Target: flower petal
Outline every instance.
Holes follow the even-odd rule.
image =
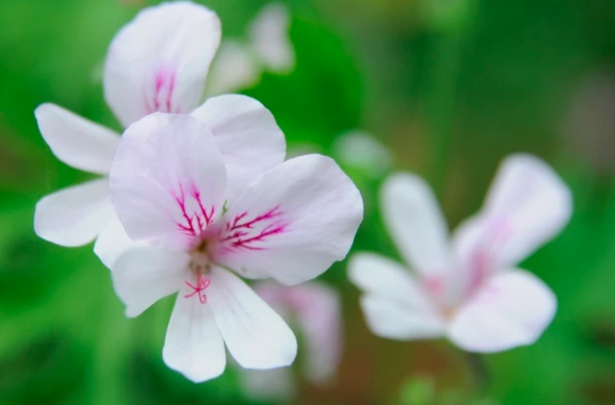
[[[94,252],[105,265],[110,269],[112,269],[116,259],[124,252],[137,245],[126,233],[121,223],[114,213],[113,217],[105,227],[104,227],[96,240],[94,247]]]
[[[293,69],[295,65],[295,57],[293,47],[289,37],[290,16],[287,8],[281,4],[271,3],[263,8],[255,18],[250,27],[250,31],[251,45],[261,61],[269,71],[279,73],[287,73]]]
[[[420,285],[411,275],[408,271],[398,264],[381,256],[369,253],[359,253],[352,257],[349,264],[349,276],[351,281],[366,293],[361,299],[361,304],[369,327],[374,334],[382,337],[400,340],[407,340],[427,338],[441,336],[444,331],[443,321],[437,308],[430,300]]]
[[[202,382],[216,377],[222,374],[226,365],[226,354],[224,348],[224,343],[213,316],[210,306],[203,304],[197,299],[186,299],[183,294],[190,291],[182,291],[178,296],[171,317],[167,331],[163,352],[164,362],[171,368],[181,373],[194,382]]]
[[[316,277],[330,267],[333,262],[343,259],[347,254],[362,218],[363,206],[359,191],[333,160],[319,155],[307,155],[289,160],[269,171],[251,185],[237,201],[230,206],[226,216],[226,225],[214,256],[215,260],[249,277],[267,274],[285,284],[297,284]]]
[[[540,246],[558,234],[566,224],[571,216],[572,207],[571,192],[550,167],[540,160],[530,155],[517,154],[508,158],[503,162],[486,199],[484,206],[480,213],[460,226],[455,234],[454,243],[459,257],[466,263],[470,263],[479,255],[489,258],[491,267],[508,267],[519,262]]]
[[[495,352],[533,343],[537,340],[553,318],[556,308],[556,298],[550,289],[540,280],[532,274],[524,271],[514,270],[497,274],[488,280],[465,305],[461,307],[452,321],[448,333],[451,340],[465,350],[477,352]]]
[[[164,297],[180,290],[185,280],[191,276],[188,267],[190,259],[189,255],[182,252],[167,251],[145,247],[136,247],[127,251],[117,258],[112,268],[113,281],[116,293],[126,306],[126,316],[135,318],[157,301]]]
[[[211,284],[207,291],[208,299],[218,327],[230,352],[239,364],[244,368],[267,369],[290,365],[294,361],[297,350],[297,341],[292,331],[277,313],[270,308],[255,292],[236,276],[225,270],[215,267],[211,273]]]
[[[261,67],[249,48],[235,41],[225,39],[222,43],[213,62],[209,73],[205,91],[207,95],[217,95],[235,92],[241,90],[251,88],[259,82],[261,75]]]
[[[108,180],[104,178],[64,189],[43,197],[36,205],[34,217],[34,230],[39,237],[59,245],[71,247],[84,245],[94,240],[108,222],[113,216],[113,209],[108,196]]]
[[[402,257],[417,271],[425,278],[450,278],[452,266],[452,249],[449,242],[446,223],[435,199],[427,184],[419,176],[403,173],[398,173],[389,177],[382,188],[381,199],[384,220]]]
[[[209,99],[200,107],[191,114],[210,129],[222,154],[227,170],[229,190],[227,194],[230,198],[237,196],[266,171],[280,164],[284,161],[286,150],[285,136],[278,126],[272,114],[258,101],[250,97],[239,95],[224,95]]]
[[[114,38],[109,49],[105,66],[103,83],[106,100],[120,121],[125,127],[152,112],[189,113],[196,107],[201,99],[209,66],[220,43],[221,31],[220,22],[216,14],[205,7],[189,2],[175,2],[147,8],[140,12],[134,20],[123,28]]]
[[[119,142],[119,135],[113,131],[77,115],[65,109],[50,103],[46,103],[39,106],[35,111],[35,115],[41,134],[51,149],[55,156],[63,162],[72,167],[89,172],[101,174],[108,174]]]
[[[195,242],[222,211],[226,186],[226,173],[223,161],[210,131],[194,118],[187,116],[156,113],[140,120],[128,128],[122,138],[110,176],[111,196],[117,215],[129,236],[137,242],[145,241],[171,249],[191,248]]]

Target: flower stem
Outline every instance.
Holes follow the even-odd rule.
[[[477,353],[467,352],[462,352],[465,362],[472,377],[476,386],[478,392],[482,392],[486,391],[489,386],[491,382],[491,375],[488,367],[482,355]]]

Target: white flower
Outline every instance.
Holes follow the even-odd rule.
[[[289,160],[267,170],[270,162],[279,162],[274,155],[245,149],[243,169],[256,178],[239,193],[236,174],[226,167],[216,141],[207,127],[191,116],[156,113],[143,118],[129,127],[120,142],[110,176],[111,197],[116,213],[130,238],[141,245],[127,250],[112,265],[112,275],[116,291],[125,304],[127,316],[137,316],[160,298],[179,291],[168,329],[163,352],[165,363],[195,381],[203,381],[219,375],[225,368],[224,343],[238,363],[245,368],[266,369],[290,364],[296,355],[296,340],[284,321],[233,273],[249,278],[273,278],[289,286],[313,279],[347,254],[362,217],[362,200],[356,187],[331,159],[316,154]],[[236,121],[238,128],[249,128],[250,121]],[[234,139],[228,139],[228,146],[242,146]]]
[[[103,86],[106,101],[124,127],[154,111],[191,113],[201,99],[209,66],[219,45],[221,33],[220,23],[216,14],[204,7],[187,2],[174,2],[148,8],[140,12],[133,21],[121,29],[111,43],[105,64]],[[108,175],[119,140],[119,134],[52,104],[43,104],[36,109],[35,114],[41,133],[55,155],[63,162],[73,167],[102,176],[101,178],[48,195],[39,201],[36,207],[34,224],[36,233],[44,239],[63,246],[79,246],[90,242],[97,237],[104,228],[121,228],[114,215],[108,196]],[[241,103],[237,100],[218,99],[202,109],[220,109],[219,104]],[[225,111],[227,123],[231,125],[234,118]],[[246,114],[245,108],[236,114]],[[225,131],[224,124],[218,129]]]
[[[254,86],[258,83],[264,71],[280,74],[289,74],[295,67],[295,56],[292,44],[289,37],[290,15],[286,7],[282,4],[270,3],[259,12],[250,25],[248,31],[248,41],[244,43],[234,40],[224,40],[211,68],[211,80],[207,83],[206,93],[212,95],[236,91]]]
[[[360,170],[373,178],[377,178],[383,175],[391,168],[393,161],[393,157],[390,151],[376,138],[372,135],[363,131],[356,130],[344,134],[336,138],[333,144],[333,154],[344,168],[344,166],[355,168]]]
[[[286,320],[297,326],[305,346],[305,354],[301,365],[303,373],[310,382],[317,385],[324,385],[331,381],[340,360],[342,348],[342,329],[341,306],[338,294],[333,288],[315,281],[296,286],[288,287],[272,281],[262,281],[254,285],[255,292]],[[240,375],[243,388],[249,397],[258,400],[288,403],[296,394],[297,388],[291,370],[286,367],[272,370],[245,371]]]
[[[532,274],[515,267],[519,262],[560,232],[571,216],[571,196],[566,186],[548,166],[537,158],[526,155],[514,155],[504,161],[480,213],[460,225],[450,242],[447,236],[446,223],[428,186],[419,178],[409,174],[397,174],[390,177],[383,186],[382,197],[383,216],[402,257],[417,273],[413,275],[400,265],[376,254],[362,253],[353,256],[350,265],[350,279],[365,292],[361,302],[368,325],[375,334],[392,339],[407,340],[445,336],[464,350],[480,352],[493,352],[533,343],[552,320],[556,309],[556,299],[548,287]]]

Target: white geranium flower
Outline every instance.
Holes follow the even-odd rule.
[[[295,53],[289,37],[290,14],[287,8],[282,4],[270,3],[259,12],[251,23],[248,29],[248,41],[224,40],[211,68],[211,80],[207,83],[206,93],[213,95],[241,90],[257,85],[264,71],[280,74],[288,74],[295,68]]]
[[[117,215],[130,238],[141,245],[128,249],[112,264],[112,275],[116,291],[125,304],[127,316],[136,316],[162,297],[179,291],[168,329],[163,352],[165,363],[194,381],[203,381],[219,375],[225,368],[224,342],[234,358],[244,368],[267,369],[291,364],[296,354],[296,339],[284,321],[251,290],[236,274],[249,278],[273,278],[286,285],[294,285],[316,277],[347,254],[362,217],[362,200],[356,187],[331,159],[315,154],[292,159],[264,171],[272,155],[249,151],[243,156],[246,170],[256,178],[239,193],[235,173],[225,168],[225,158],[209,128],[191,116],[156,113],[143,118],[129,127],[121,140],[110,175],[110,195]],[[238,121],[236,125],[244,129],[250,121]],[[231,146],[242,146],[230,141]]]
[[[535,157],[515,154],[504,161],[488,195],[482,211],[462,224],[449,242],[445,221],[429,188],[420,178],[410,174],[397,174],[390,177],[383,186],[382,197],[383,216],[403,259],[416,271],[415,276],[395,262],[375,254],[361,253],[354,256],[350,264],[350,279],[365,292],[361,302],[369,327],[377,335],[393,339],[407,340],[445,336],[465,351],[494,352],[533,343],[553,319],[556,308],[556,298],[549,288],[532,274],[515,266],[540,246],[558,234],[571,216],[571,196],[567,187],[547,165]]]
[[[128,24],[120,30],[111,43],[106,60],[103,84],[106,101],[124,127],[152,112],[191,113],[200,101],[209,67],[220,42],[221,30],[218,16],[207,8],[188,2],[174,2],[144,9]],[[44,239],[63,246],[79,246],[90,242],[97,237],[104,228],[114,229],[121,228],[115,217],[108,196],[108,175],[119,140],[119,134],[53,104],[43,104],[36,109],[35,114],[41,133],[55,155],[63,162],[73,167],[102,176],[98,179],[51,194],[40,200],[36,207],[34,223],[36,233]],[[220,135],[233,126],[233,114],[254,116],[255,102],[237,99],[220,98],[208,102],[197,115],[214,121]],[[254,137],[246,131],[247,143],[270,142],[270,137]],[[215,117],[210,111],[224,110],[225,117]],[[227,106],[239,103],[239,110],[232,112]],[[257,125],[262,116],[254,119]]]
[[[330,382],[334,375],[342,353],[342,324],[341,305],[338,294],[334,289],[324,284],[314,281],[291,287],[267,280],[255,284],[254,289],[261,298],[286,320],[297,327],[303,340],[305,351],[302,363],[302,371],[307,380],[314,384],[322,386]],[[289,403],[298,391],[290,368],[279,368],[274,370],[244,371],[241,375],[241,380],[244,391],[251,398],[259,400]]]

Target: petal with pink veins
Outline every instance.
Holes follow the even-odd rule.
[[[220,21],[215,13],[204,7],[187,1],[162,4],[142,10],[132,22],[122,28],[111,43],[106,60],[103,79],[105,99],[124,127],[153,112],[182,113],[190,113],[200,102],[210,64],[220,43],[221,33]]]
[[[60,190],[44,197],[36,205],[34,219],[34,230],[39,237],[59,245],[70,247],[85,245],[95,239],[101,231],[114,216],[112,206],[108,196],[108,178],[88,182]]]
[[[286,161],[267,172],[251,185],[234,204],[229,204],[229,209],[225,216],[225,226],[214,254],[214,260],[237,271],[247,277],[257,277],[267,274],[285,284],[292,285],[312,279],[324,272],[336,261],[343,259],[349,250],[363,215],[362,197],[356,187],[331,158],[318,155],[307,155]]]
[[[497,268],[513,266],[525,258],[540,246],[555,237],[568,222],[572,211],[572,198],[568,188],[551,168],[538,158],[529,155],[519,154],[507,158],[502,164],[488,194],[482,210],[475,216],[461,225],[455,233],[454,240],[455,248],[460,259],[469,266],[481,265],[486,267]]]
[[[186,299],[185,295],[190,292],[184,288],[177,297],[168,327],[163,350],[163,358],[167,366],[181,373],[193,382],[202,382],[216,377],[222,374],[226,366],[226,354],[222,337],[214,319],[210,305],[204,305],[197,299]]]
[[[449,327],[448,334],[451,340],[464,350],[475,352],[496,352],[534,343],[553,319],[556,309],[556,299],[553,293],[542,281],[532,274],[522,270],[513,270],[499,273],[492,277],[458,310]]]
[[[297,341],[292,331],[280,316],[259,297],[255,292],[236,276],[225,270],[215,267],[211,271],[211,284],[207,290],[207,301],[211,307],[216,322],[230,353],[242,367],[253,369],[266,369],[287,366],[294,361],[297,350]]]
[[[110,176],[111,198],[117,214],[127,233],[135,242],[146,241],[171,249],[190,249],[201,240],[204,232],[222,212],[226,189],[226,172],[222,157],[209,130],[195,118],[189,116],[156,113],[140,120],[128,128],[122,138]]]
[[[360,302],[369,328],[378,336],[399,340],[408,340],[440,337],[445,331],[444,321],[435,304],[429,298],[421,285],[404,267],[382,256],[369,253],[358,253],[351,258],[349,266],[349,279],[365,293]]]
[[[77,115],[65,109],[51,103],[47,103],[39,106],[35,111],[35,115],[41,134],[56,157],[69,166],[92,173],[103,174],[109,173],[120,138],[118,134],[111,130]]]
[[[247,188],[250,184],[268,170],[282,163],[286,153],[286,144],[284,135],[278,126],[272,114],[261,103],[254,99],[243,95],[224,95],[209,99],[191,114],[211,130],[222,155],[227,169],[228,181],[230,189],[227,194],[231,201]]]
[[[136,247],[121,254],[114,263],[112,274],[114,287],[117,294],[126,306],[126,316],[135,318],[157,301],[162,298],[180,290],[191,274],[188,267],[190,260],[190,256],[184,252],[168,251],[146,247]]]
[[[383,217],[401,256],[425,279],[448,279],[452,278],[453,261],[447,226],[436,200],[428,185],[418,176],[402,173],[391,175],[382,187],[381,202]]]

